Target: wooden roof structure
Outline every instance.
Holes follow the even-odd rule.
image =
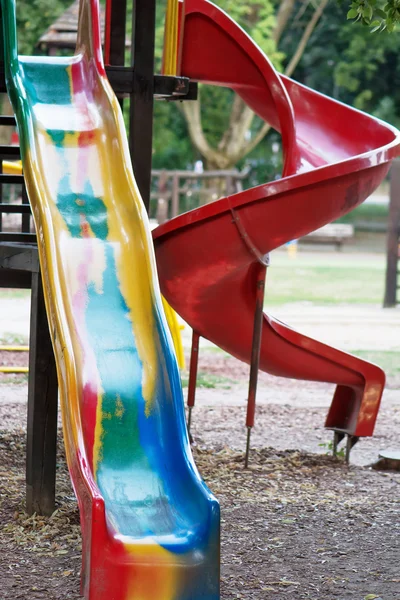
[[[71,5],[47,30],[40,38],[37,45],[40,50],[45,51],[49,54],[54,54],[57,50],[68,49],[74,49],[76,45],[79,10],[79,0],[75,0]],[[105,19],[105,7],[100,8],[101,16],[101,31],[102,39],[104,39]],[[130,47],[132,42],[127,38],[125,42],[125,47]]]

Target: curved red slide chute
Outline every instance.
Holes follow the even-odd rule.
[[[289,241],[298,238],[342,216],[365,200],[387,174],[392,159],[400,153],[399,132],[391,126],[307,88],[277,73],[267,58],[241,28],[216,6],[205,0],[187,0],[182,55],[182,74],[194,80],[233,88],[259,116],[281,132],[284,152],[284,170],[282,179],[253,188],[184,214],[157,228],[153,233],[162,292],[173,307],[198,333],[245,362],[250,362],[257,283],[265,254]],[[326,421],[326,427],[355,436],[372,435],[385,381],[385,374],[379,367],[304,336],[270,316],[264,313],[260,365],[261,369],[278,376],[335,383],[337,387]]]

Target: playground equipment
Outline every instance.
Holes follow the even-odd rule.
[[[168,304],[164,298],[162,300],[165,314],[173,342],[179,368],[184,370],[185,366],[185,360],[181,335],[181,329],[176,313]],[[2,168],[3,173],[7,174],[22,175],[22,161],[3,161]],[[28,372],[28,367],[16,367],[18,371],[13,371],[11,367],[3,367],[9,369],[3,372]],[[29,347],[7,347],[7,350],[12,351],[29,351]],[[0,372],[3,370],[0,366]],[[0,350],[5,348],[0,347]]]
[[[35,220],[46,302],[62,400],[64,434],[69,468],[80,508],[83,539],[82,593],[91,600],[217,600],[219,596],[219,506],[197,474],[188,443],[178,371],[161,305],[147,219],[132,171],[120,108],[105,75],[101,52],[98,0],[81,0],[77,53],[73,58],[22,58],[17,55],[14,1],[2,0],[8,87],[18,121],[25,178]],[[230,85],[264,118],[281,131],[285,153],[284,179],[228,198],[178,218],[156,230],[154,234],[163,287],[170,298],[194,327],[195,349],[200,335],[205,335],[238,357],[251,362],[248,428],[254,417],[258,365],[277,374],[339,382],[327,424],[339,434],[350,433],[352,441],[372,430],[385,378],[379,368],[306,338],[262,313],[268,250],[315,229],[361,202],[381,180],[400,147],[396,130],[279,76],[254,44],[226,15],[207,1],[191,0],[184,5],[170,0],[164,67],[175,91],[188,82],[174,75],[182,62],[182,72],[196,80]],[[130,131],[135,171],[140,174],[140,189],[148,203],[151,147],[148,124],[155,88],[150,44],[135,63],[129,82],[136,94]],[[139,46],[154,28],[154,2],[136,2],[135,43]],[[113,21],[121,17],[109,2],[106,53],[110,59]],[[37,266],[32,265],[38,305],[42,302]],[[221,311],[223,297],[237,298],[234,310]],[[185,298],[178,301],[175,286],[178,275],[184,283]],[[353,122],[366,136],[347,138]],[[43,313],[36,311],[35,327],[43,328]],[[143,81],[153,80],[143,94]],[[315,111],[311,122],[305,108]]]
[[[1,173],[0,178],[0,287],[31,288],[31,302],[29,372],[27,425],[26,508],[29,514],[52,514],[55,508],[55,494],[58,385],[54,355],[49,333],[43,295],[43,289],[35,233],[31,231],[31,208],[28,202],[23,176]],[[107,75],[121,105],[129,98],[129,149],[136,178],[145,207],[149,207],[153,109],[154,99],[184,100],[196,97],[196,84],[183,77],[165,77],[154,72],[155,0],[135,0],[132,12],[132,43],[129,47],[129,55],[125,48],[128,14],[125,0],[107,0],[108,18],[106,44],[108,51]],[[11,184],[16,188],[21,185],[22,204],[8,205],[2,193],[4,184]],[[20,158],[20,147],[13,145],[0,145],[0,160],[14,161]],[[13,231],[3,230],[2,216],[5,212],[14,214],[16,225]],[[0,43],[0,92],[7,93],[4,75],[3,44]],[[0,115],[0,127],[15,129],[15,116]]]
[[[397,130],[369,116],[315,92],[276,72],[267,58],[238,25],[224,12],[207,0],[186,0],[185,7],[180,72],[195,81],[230,87],[236,91],[259,116],[282,133],[284,166],[282,179],[231,196],[177,217],[154,230],[153,234],[162,293],[175,310],[194,328],[188,398],[189,414],[194,406],[199,336],[205,337],[236,357],[251,364],[246,425],[248,429],[246,464],[248,460],[251,430],[254,424],[258,368],[279,376],[337,383],[337,388],[324,426],[334,431],[334,447],[347,434],[347,457],[359,437],[372,435],[385,383],[385,374],[379,367],[304,336],[262,311],[269,252],[291,240],[299,238],[350,211],[368,197],[386,175],[391,161],[399,152],[400,137]]]
[[[37,59],[17,56],[14,1],[2,0],[8,90],[18,122],[25,179],[35,220],[46,304],[57,367],[63,413],[64,437],[69,468],[80,508],[83,539],[82,593],[93,600],[219,598],[219,506],[200,478],[192,458],[187,435],[179,376],[166,325],[159,294],[149,225],[132,172],[121,110],[105,76],[102,58],[97,0],[81,0],[77,52],[73,58]]]
[[[22,161],[18,160],[20,161],[3,161],[2,164],[2,173],[6,174],[21,175],[22,175]]]
[[[28,373],[29,370],[28,367],[22,366],[0,365],[0,373]],[[0,346],[0,351],[5,352],[29,352],[29,346],[10,346],[6,345],[4,346]]]

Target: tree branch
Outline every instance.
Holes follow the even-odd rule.
[[[287,66],[285,70],[285,75],[290,77],[297,66],[303,54],[309,39],[329,0],[321,0],[312,17],[306,27],[303,33],[302,37],[292,58]]]
[[[201,123],[200,103],[199,100],[182,104],[182,109],[187,121],[190,135],[199,151],[203,154],[207,153],[211,150],[204,134]]]
[[[234,94],[234,99],[232,105],[228,127],[224,133],[218,145],[218,149],[223,152],[229,144],[231,136],[231,132],[240,118],[244,107],[246,106],[244,102],[238,94]]]
[[[273,34],[273,38],[276,44],[279,42],[283,32],[289,20],[294,8],[295,4],[295,0],[283,0],[280,4],[276,18],[276,23],[275,28]]]
[[[201,119],[200,102],[185,102],[180,105],[180,109],[183,113],[188,124],[189,133],[193,143],[197,149],[206,160],[217,168],[228,168],[250,152],[259,144],[271,128],[268,123],[264,123],[252,140],[246,142],[245,135],[250,128],[255,114],[243,101],[240,97],[236,96],[233,102],[229,125],[220,142],[217,149],[211,147],[206,138],[202,126]],[[297,66],[303,54],[310,37],[316,26],[329,0],[320,0],[320,1],[305,29],[294,54],[285,70],[285,75],[290,76]],[[274,41],[278,43],[287,24],[293,12],[296,0],[281,0],[276,19],[276,25],[273,35]],[[309,0],[305,0],[305,5],[309,4]]]
[[[299,43],[295,53],[285,70],[285,75],[290,76],[295,69],[303,54],[310,37],[329,0],[321,0],[312,17],[304,31],[303,35]],[[264,123],[260,130],[252,140],[248,143],[243,144],[241,149],[240,158],[250,153],[263,139],[270,129],[271,127],[268,123]],[[247,107],[249,111],[252,110]]]
[[[242,156],[243,146],[246,146],[246,134],[250,129],[255,116],[255,114],[241,98],[241,111],[236,121],[231,124],[228,132],[227,141],[224,148],[225,153],[233,164],[239,160]]]
[[[242,152],[242,156],[245,156],[251,152],[264,138],[271,128],[271,124],[264,122],[261,128],[252,140],[243,147]]]

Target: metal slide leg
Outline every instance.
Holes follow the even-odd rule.
[[[359,437],[352,435],[347,435],[346,444],[345,462],[349,465],[350,459],[350,453],[352,449],[358,441]]]
[[[251,430],[254,425],[256,401],[256,397],[258,378],[262,334],[263,314],[263,309],[266,274],[266,266],[263,265],[260,270],[257,282],[256,301],[253,332],[249,387],[247,407],[246,428],[247,426],[247,439],[245,459],[245,468],[248,468],[250,448]]]
[[[336,431],[334,431],[333,444],[333,456],[336,457],[337,455],[338,448],[338,444],[340,443],[344,436],[344,434]]]
[[[188,408],[188,424],[187,424],[189,435],[190,435],[191,424],[192,418],[192,410],[195,404],[195,397],[198,367],[199,345],[200,336],[197,332],[193,330],[190,363],[188,390],[187,404]]]

